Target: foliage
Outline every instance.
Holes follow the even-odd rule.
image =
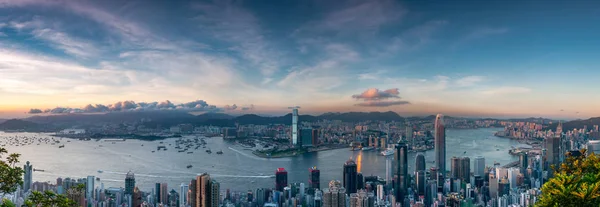
[[[9,152],[4,148],[0,148],[0,194],[12,193],[12,192],[16,191],[17,187],[23,183],[23,174],[24,172],[22,168],[15,165],[19,162],[20,154],[16,153],[9,154],[7,157],[3,157]]]
[[[67,198],[65,195],[57,194],[51,191],[40,192],[38,191],[34,191],[29,197],[24,206],[29,207],[73,207],[78,206],[76,202],[72,200]]]
[[[592,206],[599,206],[600,202],[600,155],[593,154],[586,156],[586,150],[582,148],[580,157],[571,156],[567,154],[566,159],[551,179],[542,186],[542,195],[540,201],[535,205],[538,207],[573,206],[583,207]]]
[[[5,198],[3,199],[2,200],[0,204],[0,207],[16,207],[16,205],[9,200]]]

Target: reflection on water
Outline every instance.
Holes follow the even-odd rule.
[[[365,175],[374,175],[385,177],[385,157],[379,155],[379,151],[351,151],[347,149],[341,149],[304,154],[296,157],[275,159],[256,158],[251,152],[218,138],[206,138],[208,148],[224,151],[224,155],[208,154],[201,148],[190,154],[177,152],[173,147],[177,138],[162,140],[169,150],[152,152],[160,143],[135,140],[130,140],[113,144],[104,142],[72,140],[68,143],[63,138],[64,148],[59,148],[55,145],[44,145],[6,146],[9,152],[22,153],[22,163],[30,160],[35,169],[44,169],[46,172],[33,172],[33,181],[48,181],[55,182],[57,177],[84,177],[90,175],[100,177],[105,186],[123,186],[125,173],[130,170],[135,173],[137,185],[143,190],[151,190],[155,182],[166,182],[172,188],[176,188],[182,183],[188,183],[195,175],[206,172],[220,181],[223,189],[232,188],[243,190],[274,186],[274,179],[270,177],[278,167],[287,168],[289,183],[298,182],[308,183],[308,169],[315,165],[320,169],[322,183],[327,183],[330,179],[342,180],[342,166],[350,156],[357,162],[357,170]],[[511,145],[517,145],[517,141],[494,137],[492,133],[498,129],[476,129],[472,130],[447,130],[447,164],[452,156],[468,156],[472,158],[478,155],[484,156],[488,164],[496,161],[504,164],[519,159],[508,155],[507,151]],[[0,133],[0,142],[14,136],[47,137],[47,135],[32,133]],[[431,150],[424,153],[428,167],[432,165],[434,152]],[[409,171],[414,168],[415,153],[408,153]],[[496,152],[495,145],[502,150]],[[189,170],[186,165],[194,165]],[[103,174],[97,171],[104,170]]]

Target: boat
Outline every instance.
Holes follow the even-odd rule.
[[[222,150],[220,150],[216,153],[219,154],[223,154]]]
[[[64,145],[60,145],[59,148],[64,148]]]
[[[209,149],[205,151],[209,154],[210,154],[213,152]]]
[[[98,177],[96,177],[96,181],[100,181],[100,178]]]
[[[364,147],[363,146],[362,151],[370,151],[374,149],[375,148],[369,147]]]
[[[153,154],[155,151],[152,151]]]
[[[497,148],[496,151],[497,151],[501,150]]]
[[[192,165],[188,165],[187,167],[188,169],[192,168]]]
[[[390,148],[386,149],[385,151],[381,152],[381,155],[385,156],[389,156],[394,154],[394,150]]]
[[[187,154],[192,154],[194,152],[189,151],[191,152],[187,152]]]
[[[101,170],[96,171],[99,173],[103,173],[103,171]]]

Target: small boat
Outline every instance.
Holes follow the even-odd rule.
[[[96,171],[99,173],[103,173],[103,171],[101,170]]]
[[[100,178],[98,177],[96,177],[96,181],[100,181]]]
[[[213,152],[209,149],[205,151],[209,154],[210,154]]]
[[[189,151],[191,152],[187,152],[187,154],[192,154],[194,152]]]
[[[187,167],[188,169],[192,168],[192,165],[188,165]]]
[[[59,148],[64,148],[64,145],[60,145]]]
[[[374,149],[371,147],[364,147],[363,146],[362,151],[370,151]]]
[[[501,150],[497,148],[496,151],[497,151]]]
[[[389,156],[394,154],[394,150],[390,148],[386,149],[385,151],[381,152],[381,155],[385,156]]]
[[[223,154],[222,150],[220,150],[216,153],[219,154]]]
[[[156,151],[151,151],[153,153]]]

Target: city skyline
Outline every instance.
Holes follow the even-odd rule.
[[[453,116],[482,117],[515,117],[588,118],[600,115],[600,98],[593,96],[598,72],[594,56],[600,30],[593,27],[599,19],[594,1],[544,3],[529,1],[507,4],[503,1],[479,2],[441,2],[435,5],[422,2],[381,0],[377,1],[248,2],[234,1],[165,3],[161,2],[130,2],[106,1],[96,2],[21,0],[0,0],[0,11],[6,14],[0,18],[0,118],[19,118],[29,116],[30,109],[83,108],[90,104],[108,105],[124,101],[151,103],[169,100],[176,109],[178,104],[198,103],[190,107],[199,112],[214,110],[230,113],[287,114],[289,106],[301,106],[301,114],[356,111],[393,111],[403,115],[428,115],[441,113]]]

